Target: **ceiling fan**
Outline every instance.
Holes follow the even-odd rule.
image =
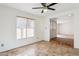
[[[52,3],[48,5],[46,4],[48,3],[41,3],[42,7],[35,7],[31,9],[42,9],[41,13],[43,13],[48,10],[52,10],[55,11],[57,9],[51,8],[49,7],[56,5],[58,3]]]

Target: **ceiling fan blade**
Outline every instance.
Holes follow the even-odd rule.
[[[35,8],[31,8],[34,9],[42,9],[44,7],[33,7]]]
[[[42,3],[40,4],[44,7],[46,7],[46,3]]]
[[[58,3],[52,3],[47,6],[48,7],[49,7]]]
[[[43,13],[45,11],[43,10],[40,12]]]
[[[53,10],[53,11],[57,9],[52,8],[48,8],[49,10]]]

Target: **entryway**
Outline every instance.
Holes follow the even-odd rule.
[[[50,40],[53,40],[58,42],[61,43],[68,45],[73,48],[74,48],[74,36],[73,23],[73,15],[71,13],[70,15],[66,15],[53,18],[50,19]]]

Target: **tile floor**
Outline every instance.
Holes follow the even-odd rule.
[[[64,43],[64,42],[57,39],[53,40],[49,41],[51,42],[43,41],[38,42],[28,45],[27,45],[14,49],[4,52],[2,52],[1,51],[0,56],[79,56],[79,49],[71,48],[73,47],[69,45]]]

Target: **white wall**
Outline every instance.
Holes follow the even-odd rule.
[[[35,16],[33,15],[19,10],[4,6],[0,5],[0,52],[4,51],[18,47],[29,44],[42,40],[43,36],[44,35],[40,33],[42,33],[42,29],[41,26],[42,28],[41,22],[42,18],[37,16]],[[34,19],[35,23],[35,37],[27,39],[23,40],[25,39],[21,40],[17,40],[16,37],[16,16],[21,16],[30,17],[36,19],[35,21]],[[2,42],[4,45],[4,47],[1,47]]]
[[[72,22],[67,22],[69,23],[64,23],[60,25],[60,34],[73,35],[73,27]]]
[[[72,19],[72,16],[66,16],[67,18],[63,18],[59,20],[63,23],[60,23],[57,25],[58,28],[57,28],[59,34],[64,34],[65,35],[66,34],[66,35],[73,35],[74,34],[74,31],[73,31],[73,19]],[[57,19],[58,21],[59,19]],[[68,18],[68,17],[70,17]],[[62,20],[63,19],[63,21]],[[62,16],[63,17],[63,16]]]
[[[50,19],[48,18],[44,18],[41,23],[42,24],[42,28],[43,40],[48,41],[50,40]]]
[[[74,46],[75,48],[79,48],[79,9],[78,9],[74,11],[74,15],[75,13],[74,18],[74,40],[75,38],[74,42]]]

